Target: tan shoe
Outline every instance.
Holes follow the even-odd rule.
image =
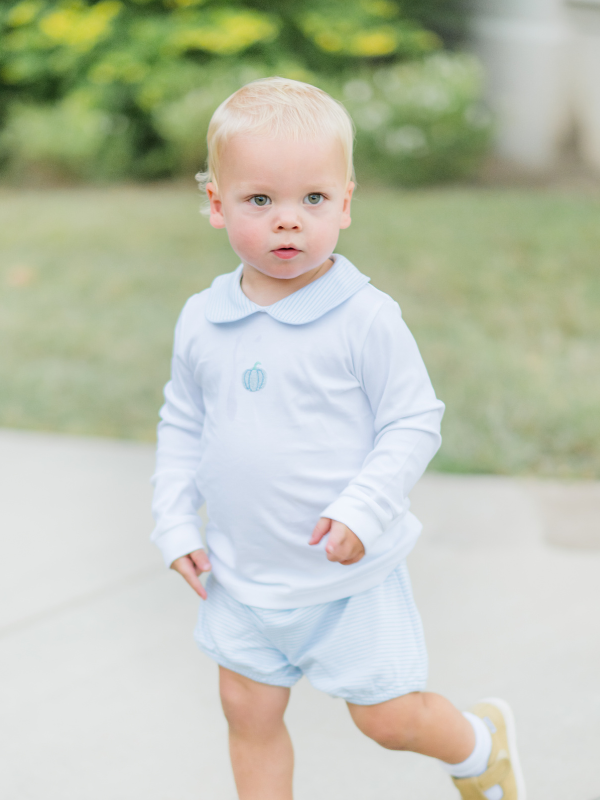
[[[513,713],[505,701],[495,698],[486,698],[469,710],[482,719],[492,734],[492,748],[487,770],[477,777],[452,779],[458,789],[463,800],[487,800],[484,792],[499,784],[503,792],[502,800],[526,800],[526,793],[524,781],[519,762],[516,746],[516,737]]]

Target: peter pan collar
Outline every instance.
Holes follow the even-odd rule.
[[[219,276],[212,282],[205,310],[206,319],[214,323],[221,323],[237,321],[255,313],[266,313],[280,322],[296,325],[304,324],[316,320],[348,299],[368,283],[370,278],[362,274],[354,265],[341,255],[333,254],[334,265],[321,277],[290,295],[269,306],[260,306],[251,301],[243,292],[240,285],[243,265],[239,266],[234,272]]]

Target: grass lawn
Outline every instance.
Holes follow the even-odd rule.
[[[353,227],[342,234],[338,249],[399,302],[419,344],[437,392],[447,405],[443,446],[434,464],[438,470],[600,478],[600,196],[559,191],[452,188],[411,192],[365,189],[356,196]],[[168,368],[173,329],[179,310],[189,295],[209,286],[213,277],[238,265],[222,231],[214,231],[198,214],[199,198],[193,187],[163,186],[28,191],[0,190],[0,426],[152,440]]]

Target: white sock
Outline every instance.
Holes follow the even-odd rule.
[[[473,751],[467,759],[457,764],[452,764],[441,762],[445,770],[454,777],[459,778],[475,777],[486,771],[492,747],[491,733],[487,726],[481,718],[469,712],[464,712],[464,716],[472,725],[475,735],[475,746]],[[500,800],[503,796],[503,791],[499,785],[495,785],[484,793],[488,800]]]

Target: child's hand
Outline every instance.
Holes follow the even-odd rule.
[[[207,599],[207,594],[198,577],[203,572],[211,571],[211,565],[206,552],[202,549],[198,549],[187,555],[181,557],[173,561],[170,568],[178,572],[202,599]]]
[[[321,518],[315,527],[309,541],[310,545],[318,544],[325,535],[329,535],[328,541],[325,548],[328,560],[341,563],[343,565],[348,565],[358,562],[365,554],[364,546],[358,537],[345,525],[338,521],[327,518]]]

